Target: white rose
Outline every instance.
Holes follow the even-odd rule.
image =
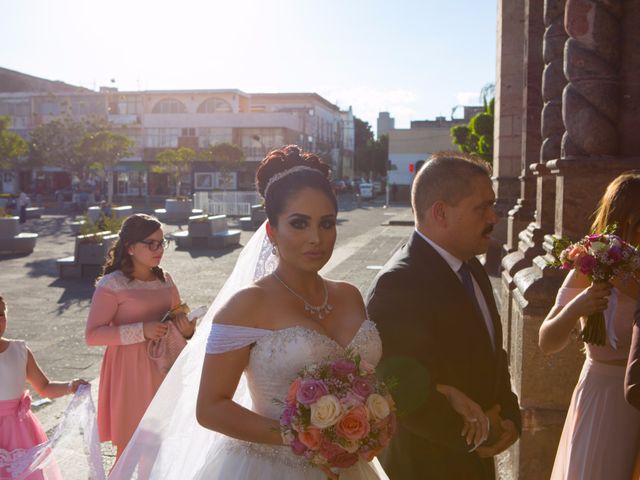
[[[341,416],[342,408],[339,400],[333,395],[325,395],[319,399],[310,407],[311,411],[310,422],[311,420],[312,425],[321,429],[327,428],[335,424]]]
[[[367,408],[372,417],[377,420],[382,420],[387,417],[390,413],[390,408],[388,403],[386,399],[382,396],[378,394],[374,393],[367,398],[366,403]]]

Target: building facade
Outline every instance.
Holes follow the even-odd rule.
[[[117,133],[125,134],[135,142],[134,154],[120,162],[115,169],[116,195],[165,195],[175,193],[166,174],[152,173],[159,151],[186,146],[198,151],[220,143],[230,143],[241,147],[245,157],[243,164],[234,171],[221,175],[214,175],[219,169],[215,162],[194,162],[192,176],[184,179],[185,190],[222,189],[250,190],[254,188],[255,171],[261,159],[271,150],[287,144],[296,144],[307,150],[318,153],[332,168],[336,176],[353,170],[353,115],[351,111],[345,112],[315,93],[263,93],[249,94],[235,89],[211,90],[122,91],[102,86],[99,92],[20,92],[0,93],[0,115],[8,115],[12,121],[12,130],[28,139],[30,131],[42,124],[67,114],[76,119],[94,117],[110,122]],[[37,187],[46,193],[71,186],[69,175],[48,167],[37,171],[4,172],[0,186],[5,191],[34,190],[34,178],[47,174],[47,181]]]

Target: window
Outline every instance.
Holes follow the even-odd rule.
[[[195,187],[196,190],[212,190],[214,185],[214,176],[215,176],[213,172],[205,172],[207,173],[199,172],[194,173]]]
[[[186,106],[176,99],[163,99],[154,106],[151,113],[171,114],[186,113]]]
[[[195,137],[196,136],[196,132],[195,128],[182,128],[181,131],[181,136]]]
[[[232,128],[198,128],[197,130],[199,147],[204,148],[221,143],[232,143]]]
[[[146,131],[146,141],[145,146],[149,148],[174,148],[178,147],[178,138],[180,134],[180,128],[148,128]]]
[[[233,111],[231,106],[226,100],[219,98],[209,98],[200,104],[197,110],[197,113],[230,113]]]

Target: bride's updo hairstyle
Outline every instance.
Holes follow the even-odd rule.
[[[271,225],[277,226],[277,218],[284,210],[289,199],[300,191],[306,188],[312,188],[324,193],[332,202],[337,213],[337,201],[330,182],[330,167],[319,159],[315,154],[304,152],[296,145],[290,145],[280,149],[271,151],[262,161],[256,173],[256,181],[257,189],[264,199],[267,216]]]
[[[101,273],[97,280],[104,276],[119,269],[130,280],[134,279],[133,275],[134,267],[132,259],[128,252],[128,247],[138,242],[142,241],[162,227],[160,221],[154,217],[149,215],[139,213],[131,215],[125,219],[118,234],[118,239],[108,252],[106,260]],[[158,279],[164,282],[165,278],[163,269],[158,266],[151,269]]]

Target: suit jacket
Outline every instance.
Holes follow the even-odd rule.
[[[640,298],[635,311],[631,346],[627,366],[625,380],[625,398],[629,403],[640,410]]]
[[[376,278],[367,296],[367,306],[370,319],[376,323],[382,337],[383,355],[379,370],[383,378],[392,378],[396,385],[393,394],[398,406],[398,430],[389,447],[381,456],[382,464],[392,480],[429,479],[495,479],[493,459],[481,459],[474,453],[470,453],[461,433],[463,426],[462,418],[451,408],[446,398],[435,390],[436,383],[455,386],[486,410],[496,404],[501,405],[501,417],[512,420],[520,432],[521,420],[517,398],[511,389],[506,351],[502,348],[502,330],[489,279],[480,262],[475,258],[469,262],[470,269],[484,296],[492,318],[497,346],[494,351],[485,322],[458,277],[446,262],[427,242],[414,232],[408,243],[393,256]]]

